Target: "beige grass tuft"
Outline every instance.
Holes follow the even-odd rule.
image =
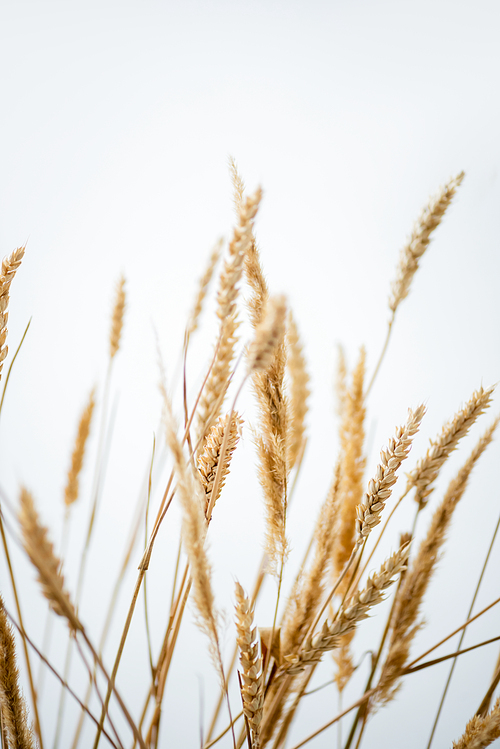
[[[281,295],[270,298],[266,306],[266,311],[259,323],[256,327],[254,339],[250,345],[247,356],[247,368],[249,373],[261,370],[266,370],[270,367],[277,348],[283,341],[285,333],[285,323],[287,312],[286,298]]]
[[[5,610],[3,600],[0,595],[0,716],[3,734],[7,736],[10,747],[17,749],[35,749],[35,743],[32,730],[28,720],[28,711],[24,697],[20,689],[14,635]]]
[[[3,258],[0,276],[0,378],[4,361],[8,353],[8,346],[6,346],[8,314],[7,310],[10,296],[10,286],[23,258],[25,251],[25,245],[13,251],[10,256]]]
[[[413,277],[418,269],[420,260],[425,252],[430,242],[432,232],[438,227],[457,189],[465,176],[462,171],[459,175],[449,180],[429,202],[420,215],[407,242],[401,250],[399,262],[396,273],[396,277],[392,284],[389,302],[389,307],[394,315],[399,305],[408,295]]]
[[[68,474],[64,500],[66,507],[70,506],[77,500],[79,493],[79,476],[83,466],[86,445],[90,430],[91,422],[95,405],[95,389],[92,389],[88,402],[81,415],[74,447],[71,460],[71,465]]]
[[[199,281],[197,294],[193,308],[190,314],[187,329],[187,335],[189,336],[197,330],[199,318],[201,314],[204,300],[216,266],[221,255],[223,243],[223,239],[221,237],[215,245],[211,253],[208,263],[202,276]]]

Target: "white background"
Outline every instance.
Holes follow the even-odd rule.
[[[463,169],[466,177],[399,311],[390,348],[368,405],[369,439],[368,477],[377,464],[378,450],[406,418],[406,408],[425,400],[429,410],[409,464],[476,387],[499,380],[499,138],[500,8],[496,2],[398,1],[184,1],[18,2],[2,5],[0,49],[2,132],[0,241],[3,256],[28,240],[25,259],[12,287],[8,339],[12,356],[30,316],[33,322],[11,378],[0,430],[1,486],[14,503],[21,481],[33,491],[43,517],[59,540],[63,513],[62,494],[79,413],[94,382],[102,395],[114,285],[121,272],[127,277],[128,300],[122,348],[114,370],[112,402],[118,407],[110,459],[81,614],[96,640],[147,467],[160,416],[156,330],[170,380],[174,380],[185,322],[210,247],[221,234],[229,238],[234,217],[226,158],[233,154],[250,191],[260,184],[265,194],[255,227],[271,291],[287,293],[304,340],[312,384],[308,450],[288,527],[297,565],[332,474],[337,446],[333,385],[337,342],[343,343],[351,366],[364,343],[371,372],[386,334],[388,292],[400,247],[430,193]],[[479,466],[454,521],[452,539],[425,603],[429,628],[416,640],[415,655],[463,622],[499,509],[497,470],[500,449],[494,444]],[[252,438],[247,429],[213,525],[210,544],[218,603],[227,613],[225,640],[230,651],[234,577],[250,589],[262,545],[261,498],[253,473]],[[197,746],[201,693],[207,722],[216,683],[201,634],[189,624],[180,642],[165,700],[161,746]],[[447,668],[440,667],[409,677],[397,701],[369,723],[366,746],[425,747]],[[482,698],[499,649],[495,645],[462,657],[434,745],[451,747]],[[158,650],[169,598],[178,516],[174,508],[159,540],[149,581],[154,647]],[[140,605],[118,681],[133,711],[143,704],[148,664]],[[75,507],[66,573],[72,587],[88,510],[98,429],[95,422],[79,505]],[[309,700],[295,725],[289,747],[337,713],[335,692],[328,688]],[[33,573],[16,552],[28,630],[40,644],[46,605],[34,594]],[[191,397],[209,358],[216,330],[210,304],[189,363]],[[47,746],[52,742],[57,684],[47,677],[41,706]],[[466,645],[497,635],[500,614],[495,609],[467,635]],[[440,493],[492,416],[487,416],[443,473]],[[485,605],[497,595],[496,551],[477,606]],[[113,632],[115,643],[135,579],[136,552]],[[269,625],[274,582],[270,581],[257,615],[259,625]],[[376,617],[360,631],[357,653],[373,646]],[[51,657],[61,668],[65,627],[59,627]],[[69,746],[75,716],[69,701],[62,746]],[[399,514],[399,528],[407,529],[414,513],[410,502]],[[310,746],[334,746],[336,733],[330,729]],[[365,668],[344,700],[355,699],[367,674]],[[241,403],[247,423],[252,421],[251,399]],[[8,579],[2,565],[2,586],[12,606]],[[329,659],[316,682],[332,677]],[[396,526],[384,552],[392,551],[398,539]],[[164,474],[158,473],[157,506]],[[114,645],[105,652],[111,664]]]

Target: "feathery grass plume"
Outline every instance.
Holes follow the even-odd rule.
[[[193,308],[190,314],[187,329],[187,335],[189,336],[194,333],[198,326],[198,321],[201,313],[204,300],[216,266],[221,255],[223,243],[223,239],[221,237],[216,243],[212,250],[210,257],[204,272],[199,281],[198,290]]]
[[[298,331],[293,315],[290,310],[288,317],[288,321],[286,337],[288,354],[287,359],[287,365],[290,378],[290,420],[289,429],[290,433],[287,459],[289,470],[293,468],[302,450],[305,439],[305,419],[308,409],[307,401],[310,394],[309,383],[309,377]]]
[[[7,308],[9,303],[10,293],[10,285],[22,261],[25,251],[25,245],[13,251],[10,256],[5,257],[2,262],[0,277],[0,379],[2,374],[3,363],[8,353],[8,347],[6,344],[8,315]]]
[[[492,440],[494,432],[500,420],[498,416],[491,426],[485,432],[455,478],[451,481],[442,501],[434,513],[426,538],[422,541],[417,554],[405,577],[404,582],[400,590],[393,619],[391,636],[387,656],[380,675],[378,693],[376,699],[377,703],[385,704],[393,698],[399,687],[399,677],[408,659],[411,644],[422,623],[417,621],[423,599],[429,585],[455,509],[466,489],[471,472],[479,458]]]
[[[467,723],[465,731],[461,738],[457,742],[453,741],[453,749],[482,749],[488,746],[496,739],[500,737],[500,696],[491,711],[486,715],[481,717],[476,715]]]
[[[430,442],[430,446],[425,456],[417,462],[416,466],[408,475],[407,491],[416,486],[415,500],[421,508],[425,506],[431,493],[434,489],[433,484],[442,466],[464,436],[477,419],[491,403],[494,387],[485,390],[481,387],[474,392],[465,406],[456,413],[451,421],[447,422],[443,427],[440,434],[435,440]]]
[[[397,428],[395,437],[390,440],[388,447],[381,450],[381,462],[377,468],[376,477],[369,482],[368,489],[361,504],[357,508],[356,530],[358,534],[357,545],[361,546],[371,531],[381,520],[380,515],[386,503],[392,492],[392,488],[397,479],[396,472],[410,451],[412,439],[418,430],[426,409],[422,404],[415,411],[409,410],[409,415],[406,425]]]
[[[61,572],[61,562],[54,552],[52,543],[49,541],[47,528],[42,525],[35,507],[32,495],[25,487],[21,487],[19,518],[21,529],[23,545],[32,563],[36,567],[43,594],[53,611],[58,615],[66,619],[72,630],[78,630],[82,628],[68,594],[64,588],[64,578]]]
[[[338,463],[327,495],[320,510],[313,535],[314,545],[314,555],[310,568],[304,573],[300,570],[296,579],[284,612],[281,630],[283,649],[288,653],[296,652],[313,621],[321,601],[324,592],[326,575],[338,535],[338,527],[341,473],[340,463]]]
[[[125,287],[126,280],[122,275],[117,284],[115,297],[115,301],[112,316],[110,336],[110,358],[113,359],[119,350],[121,334],[122,332],[126,300]]]
[[[243,710],[251,730],[251,749],[259,749],[260,745],[259,734],[262,717],[264,697],[262,663],[262,659],[259,655],[259,648],[255,629],[253,625],[254,611],[240,583],[235,582],[237,643],[240,651],[240,662],[242,669],[240,673],[242,682],[241,687]]]
[[[384,591],[391,585],[398,574],[405,568],[409,553],[409,544],[406,544],[388,558],[383,564],[379,571],[368,578],[365,588],[355,593],[341,608],[335,620],[331,623],[325,621],[319,633],[308,637],[298,654],[290,654],[283,656],[286,663],[282,668],[287,674],[292,675],[299,673],[306,667],[319,662],[324,652],[332,650],[338,646],[341,637],[355,628],[358,623],[368,617],[370,608],[382,601]]]
[[[95,389],[92,389],[88,402],[81,415],[74,447],[71,459],[71,465],[68,473],[64,501],[67,508],[77,500],[79,492],[79,475],[82,469],[87,439],[88,439],[92,417],[95,405]]]
[[[259,323],[256,327],[254,339],[250,345],[247,354],[247,369],[249,373],[261,370],[267,370],[271,365],[277,346],[283,342],[285,331],[285,324],[287,311],[286,298],[282,295],[270,297],[266,307],[265,313]]]
[[[336,579],[342,572],[350,557],[356,541],[356,526],[357,508],[363,497],[363,480],[365,465],[365,458],[363,452],[365,435],[364,430],[365,413],[364,392],[365,362],[365,349],[361,348],[358,361],[352,375],[352,381],[345,394],[340,427],[340,445],[342,465],[341,471],[340,496],[340,523],[339,532],[332,571]],[[346,577],[338,586],[338,594],[342,597],[347,590],[349,581]]]
[[[238,285],[242,275],[244,259],[252,240],[253,232],[253,221],[257,212],[263,192],[258,188],[254,195],[246,198],[239,211],[239,224],[235,227],[232,240],[229,245],[228,256],[224,263],[219,283],[217,314],[220,320],[220,329],[214,363],[199,401],[198,410],[198,427],[200,434],[204,433],[210,419],[216,419],[221,409],[224,395],[228,385],[237,340],[236,333],[238,326],[236,301],[239,291]]]
[[[211,428],[204,442],[203,449],[197,460],[197,466],[205,493],[205,515],[212,501],[212,491],[220,459],[220,453],[229,420],[229,413],[224,416],[219,417],[217,421]],[[235,411],[232,416],[227,444],[217,496],[213,499],[212,506],[214,506],[222,491],[228,473],[232,455],[238,443],[243,423],[243,420]]]
[[[429,202],[418,219],[408,240],[401,251],[395,279],[391,286],[391,292],[389,300],[389,307],[394,316],[398,306],[408,295],[413,277],[419,266],[419,262],[430,242],[432,232],[438,227],[457,189],[464,177],[464,172],[449,180]]]
[[[27,706],[19,684],[19,674],[17,663],[14,635],[5,610],[3,600],[0,595],[0,715],[3,732],[7,736],[10,746],[16,749],[35,749],[35,743],[32,730],[29,724]]]
[[[496,701],[492,710],[485,716],[475,716],[468,722],[464,733],[458,742],[453,742],[453,749],[481,749],[488,746],[496,739],[500,737],[500,696]]]
[[[198,626],[209,638],[211,655],[215,666],[221,677],[222,684],[225,685],[220,652],[220,639],[218,629],[219,615],[216,609],[211,579],[211,566],[205,548],[205,541],[208,525],[205,515],[205,505],[206,501],[200,479],[191,471],[191,465],[186,462],[181,443],[177,435],[170,400],[162,384],[162,391],[164,403],[164,422],[166,433],[166,441],[174,460],[174,465],[177,478],[177,491],[182,509],[182,540],[188,558],[193,587],[193,596],[198,615]]]

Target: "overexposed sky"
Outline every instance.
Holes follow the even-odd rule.
[[[97,631],[147,467],[160,416],[156,335],[170,379],[175,378],[185,322],[207,254],[219,236],[229,237],[234,218],[227,158],[234,155],[249,190],[261,185],[265,193],[255,226],[271,291],[287,293],[302,335],[312,381],[308,450],[289,525],[297,565],[332,474],[337,445],[333,387],[337,343],[343,343],[351,366],[364,343],[370,373],[382,347],[388,315],[387,297],[401,245],[430,193],[463,169],[467,175],[399,311],[390,348],[368,404],[369,436],[368,479],[381,447],[405,419],[407,407],[426,401],[428,412],[411,461],[476,387],[500,380],[499,327],[500,145],[500,7],[497,2],[296,1],[74,2],[9,1],[0,10],[0,86],[2,142],[0,170],[0,239],[3,256],[28,240],[25,260],[12,286],[8,338],[12,356],[30,316],[33,322],[10,382],[0,429],[0,484],[14,501],[21,481],[33,490],[44,518],[59,540],[62,518],[61,498],[78,415],[91,387],[104,381],[114,283],[122,272],[127,278],[128,304],[122,349],[116,362],[111,403],[116,410],[114,437],[82,616]],[[483,458],[457,516],[447,554],[427,601],[428,632],[420,634],[423,649],[462,622],[498,510],[497,484],[498,444]],[[251,588],[263,533],[259,487],[246,477],[253,461],[251,432],[247,430],[210,539],[219,601],[228,614],[226,641],[230,644],[234,576]],[[164,741],[176,746],[198,746],[198,692],[203,691],[207,717],[214,680],[202,636],[189,626],[178,657],[165,712]],[[447,671],[411,675],[397,702],[374,718],[367,729],[366,745],[400,746],[402,730],[407,748],[426,746],[434,703]],[[434,746],[451,746],[480,701],[499,648],[464,656]],[[127,699],[142,701],[147,676],[141,612],[120,677]],[[153,643],[158,647],[171,577],[159,571],[173,560],[177,518],[175,509],[149,585],[158,607]],[[211,304],[193,346],[189,368],[193,396],[216,335]],[[289,747],[335,713],[334,695],[326,690],[301,714]],[[92,458],[82,479],[82,505],[76,508],[66,576],[72,586],[92,480]],[[470,645],[497,632],[500,613],[493,611],[466,640]],[[485,420],[443,474],[441,492],[491,417]],[[42,602],[27,600],[37,641],[41,641]],[[493,598],[497,551],[480,599],[484,606]],[[334,745],[334,731],[310,744],[320,748]],[[46,696],[47,737],[52,737],[54,718]],[[122,603],[122,615],[136,575],[130,573]],[[401,529],[411,522],[412,507],[401,512]],[[252,420],[251,398],[242,402],[247,422]],[[359,655],[373,643],[360,637]],[[326,681],[332,672],[329,661],[321,674]],[[260,625],[271,615],[262,605]],[[72,719],[68,718],[66,745],[70,740]],[[90,448],[97,450],[97,427]]]

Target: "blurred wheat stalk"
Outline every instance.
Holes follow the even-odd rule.
[[[493,389],[480,387],[446,424],[408,474],[406,486],[394,500],[402,464],[406,462],[426,409],[417,403],[383,448],[375,475],[366,478],[365,432],[369,393],[380,370],[399,306],[408,294],[418,266],[465,175],[454,177],[428,202],[402,250],[388,301],[389,319],[385,344],[367,384],[367,354],[362,347],[356,367],[349,373],[341,350],[338,369],[339,451],[308,549],[289,594],[283,595],[283,571],[290,555],[286,517],[305,453],[309,378],[297,324],[285,298],[269,294],[253,229],[263,194],[259,188],[249,196],[233,160],[230,164],[237,220],[219,273],[217,296],[218,334],[203,384],[193,402],[187,400],[186,359],[224,243],[217,242],[202,277],[185,333],[183,403],[174,409],[162,369],[163,427],[172,467],[166,486],[157,498],[152,481],[153,451],[146,501],[140,502],[99,643],[94,645],[78,611],[89,548],[100,506],[112,371],[121,345],[126,301],[125,278],[119,279],[111,320],[108,369],[101,401],[101,420],[87,526],[75,594],[67,592],[61,568],[67,551],[72,507],[79,500],[79,481],[94,420],[98,388],[93,388],[79,420],[65,491],[63,533],[58,554],[39,517],[31,491],[21,486],[17,518],[5,522],[10,503],[2,505],[0,528],[15,609],[9,611],[0,598],[0,711],[3,748],[44,746],[44,728],[37,702],[47,670],[61,682],[54,747],[59,746],[67,694],[79,704],[80,715],[71,746],[77,749],[85,719],[95,726],[94,749],[103,740],[117,748],[125,745],[110,707],[121,712],[136,747],[159,747],[166,686],[187,603],[191,596],[219,679],[220,693],[200,746],[208,749],[223,740],[238,748],[284,747],[294,720],[318,664],[331,652],[335,687],[342,696],[357,667],[351,644],[358,626],[390,595],[381,641],[374,643],[369,677],[358,699],[293,748],[303,746],[351,712],[350,732],[338,741],[339,748],[360,747],[369,717],[393,699],[407,674],[459,657],[465,628],[487,610],[472,615],[480,579],[465,623],[421,656],[411,654],[414,637],[422,626],[421,605],[439,559],[454,510],[463,495],[474,466],[493,438],[499,416],[485,431],[436,505],[425,537],[417,549],[411,544],[419,514],[427,510],[441,467],[492,401]],[[253,431],[266,525],[263,557],[251,595],[236,581],[233,655],[227,662],[222,648],[221,617],[213,587],[207,544],[214,508],[222,492],[244,424],[236,406],[242,389],[251,384],[257,402],[258,422]],[[159,531],[174,500],[180,503],[183,520],[171,590],[171,604],[160,649],[153,646],[149,629],[146,582]],[[129,710],[116,686],[120,663],[142,590],[144,594],[150,685]],[[19,537],[35,569],[42,593],[49,606],[42,649],[37,648],[25,622],[9,547]],[[500,678],[498,663],[489,683],[484,684],[478,709],[453,747],[485,747],[500,735],[500,701],[489,709]],[[134,549],[146,519],[146,532],[135,587],[111,668],[104,665],[102,654],[125,573],[135,560]],[[399,504],[411,493],[416,501],[414,527],[401,534],[399,549],[388,553],[379,570],[368,574],[370,560]],[[7,355],[7,312],[11,283],[23,260],[24,246],[3,260],[0,278],[0,373]],[[69,633],[64,671],[60,673],[51,662],[53,614],[65,619]],[[255,606],[266,578],[276,579],[276,600],[265,622],[255,622]],[[21,693],[13,627],[17,629],[25,657],[30,699]],[[242,288],[249,288],[247,307],[254,340],[239,340]],[[70,665],[75,650],[88,672],[88,688],[70,684]],[[457,632],[463,633],[456,651],[429,661],[428,655]],[[435,717],[429,748],[446,695],[445,689]],[[36,688],[32,663],[36,656],[41,664]],[[1,406],[20,343],[4,384]],[[175,411],[183,417],[179,429]],[[220,713],[225,702],[228,718]]]

